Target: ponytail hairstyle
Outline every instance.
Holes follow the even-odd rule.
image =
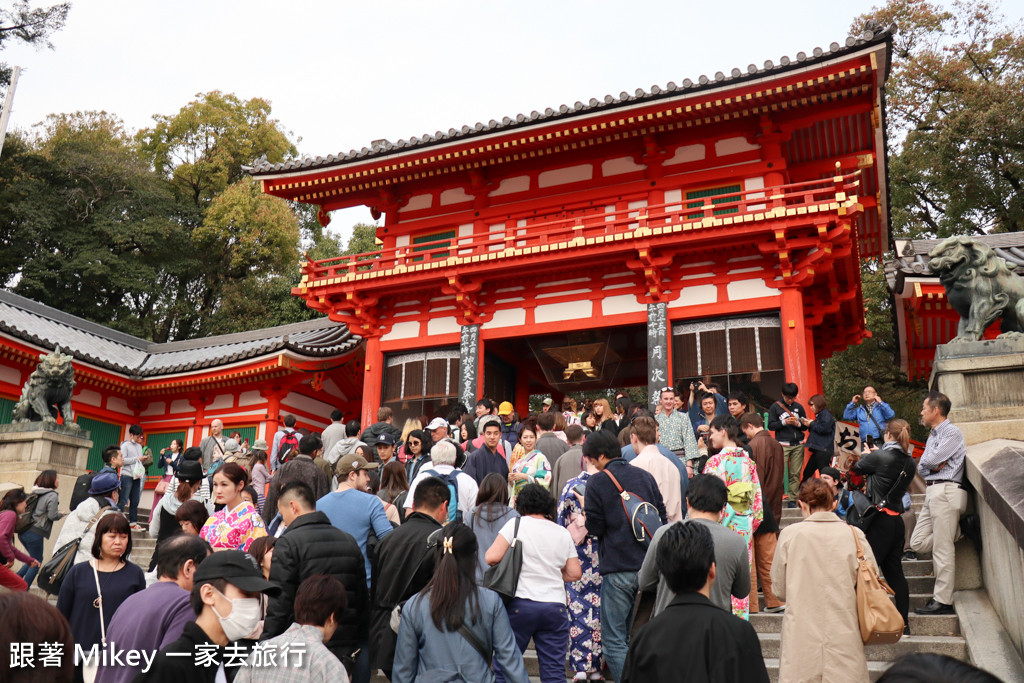
[[[905,453],[910,453],[910,427],[908,422],[899,418],[895,418],[888,421],[886,430],[900,446]]]
[[[429,594],[429,608],[432,620],[436,628],[442,631],[455,632],[463,625],[479,619],[480,613],[476,587],[476,571],[478,560],[478,544],[476,536],[470,528],[461,522],[452,522],[445,526],[435,549],[435,564],[434,573],[424,592]]]
[[[175,493],[175,498],[182,503],[191,499],[200,488],[201,486],[202,480],[191,481],[187,480],[179,480]]]

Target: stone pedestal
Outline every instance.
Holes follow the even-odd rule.
[[[1024,338],[1012,339],[999,339],[937,346],[929,385],[931,389],[940,391],[948,396],[953,404],[949,419],[962,430],[967,446],[998,438],[1024,441]]]
[[[22,486],[26,492],[31,492],[36,478],[40,472],[50,469],[58,471],[59,511],[68,513],[74,483],[79,476],[85,473],[89,450],[93,444],[88,431],[71,429],[54,423],[34,422],[0,425],[0,482],[10,482]],[[51,535],[44,547],[44,558],[48,558],[53,550],[52,546],[64,522],[58,521],[53,524]]]

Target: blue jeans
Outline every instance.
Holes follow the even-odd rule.
[[[628,649],[635,600],[638,590],[637,572],[617,572],[603,575],[601,587],[601,626],[602,648],[605,660],[615,680],[620,682]]]
[[[532,637],[538,659],[540,679],[542,683],[560,683],[566,679],[565,663],[569,644],[569,620],[566,606],[559,603],[534,601],[522,598],[514,598],[507,608],[509,620],[520,652],[524,652]],[[495,678],[500,682],[505,680],[497,669]]]
[[[125,508],[130,502],[129,515],[129,521],[133,524],[137,522],[138,512],[138,507],[141,494],[143,479],[134,479],[129,475],[122,474],[120,478],[121,482],[118,507],[121,512],[125,512]]]
[[[19,534],[19,539],[31,557],[41,563],[43,559],[44,537],[31,531],[26,531]],[[30,588],[40,568],[24,564],[17,573],[26,583],[29,589]]]

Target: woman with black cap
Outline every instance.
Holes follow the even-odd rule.
[[[175,514],[183,503],[193,498],[198,491],[204,479],[201,463],[194,461],[182,461],[174,475],[178,482],[174,495],[165,495],[153,512],[152,519],[148,532],[150,536],[156,538],[158,550],[163,540],[176,533],[180,532],[180,527],[175,518]],[[158,552],[154,552],[149,571],[155,569]]]

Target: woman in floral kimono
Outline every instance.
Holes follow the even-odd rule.
[[[513,499],[518,492],[528,484],[535,483],[542,485],[545,489],[549,489],[552,478],[551,465],[544,454],[534,449],[536,442],[536,427],[530,423],[526,423],[521,428],[519,438],[525,454],[515,462],[510,468],[508,479],[511,489],[510,494]]]
[[[567,482],[561,494],[558,510],[558,522],[569,530],[575,542],[583,574],[579,581],[566,583],[570,621],[570,638],[569,661],[575,673],[574,681],[593,680],[602,680],[602,662],[600,624],[600,600],[601,576],[598,571],[597,538],[587,534],[582,514],[582,500],[587,480],[598,471],[589,459],[584,458],[586,470],[577,477]]]
[[[735,444],[740,429],[737,420],[730,416],[717,416],[711,422],[709,434],[712,448],[720,449],[717,454],[709,458],[703,473],[716,475],[725,482],[728,490],[728,503],[724,510],[721,522],[726,527],[740,534],[748,544],[748,562],[753,560],[753,535],[763,518],[762,494],[755,464],[743,449]],[[733,614],[749,620],[749,596],[741,599],[732,597]]]

